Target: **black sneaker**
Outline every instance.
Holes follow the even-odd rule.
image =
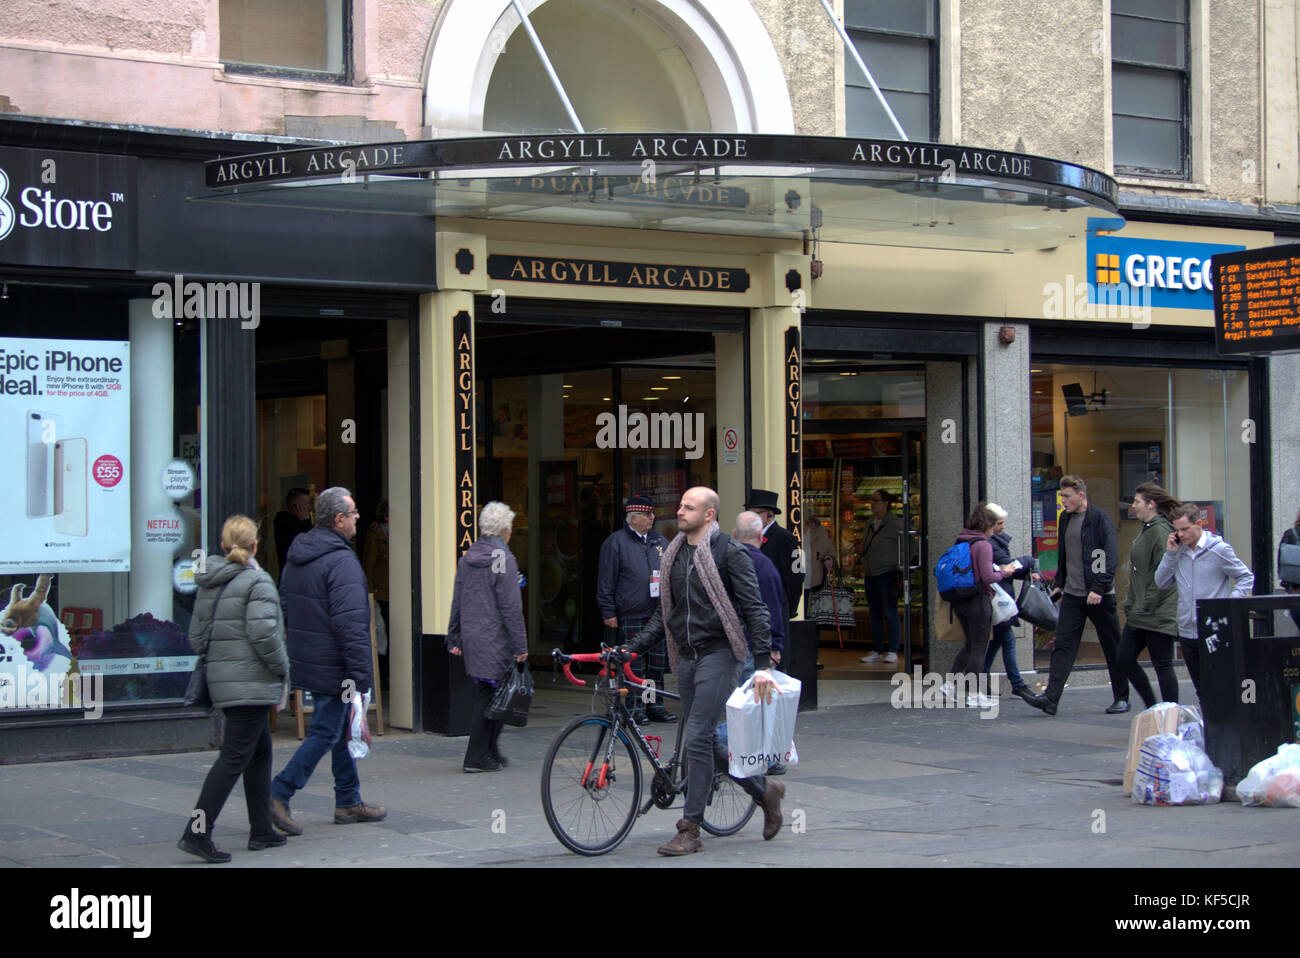
[[[231,855],[216,848],[209,837],[194,835],[187,830],[186,834],[178,841],[177,846],[179,850],[203,859],[206,863],[229,863],[232,859]]]
[[[463,765],[463,769],[464,773],[494,772],[502,770],[503,766],[500,762],[494,761],[489,761],[488,763],[477,765]]]
[[[250,835],[247,847],[251,851],[258,851],[274,847],[281,847],[288,843],[285,835],[272,831],[266,835],[260,836]]]

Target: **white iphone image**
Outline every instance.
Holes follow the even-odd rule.
[[[55,442],[54,466],[55,482],[55,511],[54,524],[55,532],[62,535],[83,537],[88,534],[88,444],[86,438],[71,438]]]
[[[55,474],[54,467],[55,443],[59,437],[59,417],[32,410],[26,413],[27,459],[27,516],[33,518],[54,515],[54,496]]]

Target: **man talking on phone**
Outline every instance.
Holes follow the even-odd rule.
[[[1178,630],[1184,659],[1199,700],[1200,696],[1199,647],[1196,624],[1196,603],[1198,599],[1250,596],[1253,592],[1254,574],[1238,557],[1230,544],[1220,537],[1202,528],[1200,524],[1200,507],[1192,503],[1183,503],[1172,511],[1174,532],[1168,536],[1165,555],[1156,569],[1154,578],[1158,588],[1167,588],[1176,581],[1178,590]]]

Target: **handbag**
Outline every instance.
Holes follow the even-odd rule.
[[[1283,542],[1279,550],[1279,580],[1285,583],[1300,584],[1300,544],[1294,544]]]
[[[1042,584],[1032,581],[1032,574],[1037,566],[1036,562],[1030,569],[1031,576],[1025,579],[1017,597],[1018,616],[1037,628],[1049,632],[1056,632],[1059,610]]]
[[[993,592],[992,599],[992,624],[996,626],[1015,618],[1018,610],[1017,604],[1000,584],[994,583],[992,587]]]
[[[853,605],[853,591],[845,587],[831,585],[829,581],[820,588],[809,592],[807,618],[816,622],[820,627],[848,629],[854,626]]]
[[[210,696],[206,674],[206,662],[207,654],[210,649],[211,635],[215,622],[216,612],[225,589],[243,573],[238,573],[221,588],[212,607],[210,619],[205,634],[205,651],[193,669],[183,699],[183,704],[188,707],[202,708],[211,711],[214,706]]]
[[[535,690],[534,682],[527,662],[510,664],[500,680],[496,690],[484,713],[486,718],[493,721],[498,720],[515,727],[524,727],[527,723],[528,713]]]

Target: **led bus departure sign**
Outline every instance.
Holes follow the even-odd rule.
[[[1214,299],[1217,347],[1220,353],[1268,353],[1300,349],[1300,245],[1289,245],[1213,255]]]

